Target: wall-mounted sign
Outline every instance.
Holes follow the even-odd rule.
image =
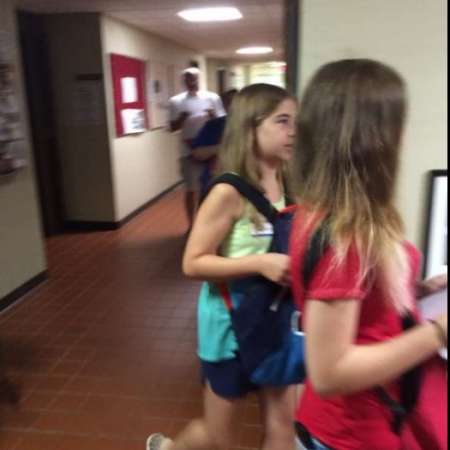
[[[19,102],[17,94],[16,75],[16,71],[13,61],[12,43],[14,38],[10,33],[2,32],[0,34],[0,175],[8,174],[26,165],[26,160],[23,153],[23,143],[23,134],[20,113]]]
[[[111,64],[116,125],[116,133],[118,137],[128,134],[145,132],[148,128],[147,105],[147,96],[145,87],[146,83],[146,71],[145,62],[134,58],[115,54],[111,54]]]
[[[123,77],[121,80],[121,87],[122,99],[123,103],[134,103],[138,101],[138,88],[137,79],[134,77]]]
[[[122,117],[122,125],[123,123],[124,134],[142,133],[146,130],[145,121],[145,112],[141,109],[124,109],[121,111]]]

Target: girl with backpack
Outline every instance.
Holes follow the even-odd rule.
[[[244,370],[239,357],[239,346],[232,326],[230,314],[215,284],[258,274],[285,287],[290,284],[290,261],[287,255],[267,252],[271,241],[270,224],[229,184],[215,184],[203,201],[188,241],[183,260],[183,273],[192,278],[205,280],[200,296],[198,314],[199,340],[198,354],[200,358],[204,383],[204,417],[194,421],[173,441],[160,434],[151,435],[147,442],[147,450],[228,450],[235,445],[237,412],[241,399],[251,392],[257,392],[262,415],[264,432],[263,450],[295,450],[295,432],[292,424],[296,400],[294,386],[274,387],[270,388],[254,385]],[[278,210],[285,206],[284,182],[287,176],[287,166],[293,154],[296,125],[297,103],[283,88],[265,84],[257,84],[245,88],[235,96],[228,118],[220,155],[220,172],[236,174],[262,192]]]
[[[406,110],[406,95],[403,81],[394,70],[378,62],[362,59],[331,62],[318,70],[305,90],[299,115],[297,148],[300,203],[291,236],[292,275],[294,296],[302,313],[302,324],[306,337],[306,362],[308,378],[296,415],[299,436],[307,450],[399,450],[402,446],[401,432],[405,417],[401,409],[394,409],[413,391],[401,389],[406,377],[414,385],[418,366],[432,358],[447,342],[447,316],[441,316],[432,321],[420,321],[416,306],[420,258],[418,250],[405,239],[403,224],[394,203],[394,195],[401,152],[401,142]],[[421,286],[422,294],[447,287],[447,279],[445,275]],[[306,261],[311,261],[312,247],[316,247],[316,262],[308,277],[304,277]]]

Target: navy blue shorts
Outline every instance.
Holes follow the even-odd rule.
[[[217,395],[223,398],[230,398],[232,399],[245,397],[248,393],[259,389],[259,386],[251,382],[247,375],[243,370],[240,360],[238,357],[233,359],[217,362],[208,362],[201,360],[202,383],[208,382],[213,392]]]

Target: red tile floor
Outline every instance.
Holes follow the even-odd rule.
[[[117,231],[67,234],[51,238],[46,244],[50,278],[9,309],[0,314],[0,337],[9,376],[21,385],[22,399],[18,407],[8,406],[0,397],[0,450],[144,450],[146,436],[153,431],[162,431],[172,435],[202,410],[197,360],[195,356],[196,328],[196,300],[199,284],[186,279],[181,275],[180,264],[186,228],[181,202],[182,190],[175,190]],[[240,449],[256,450],[260,436],[258,409],[251,398],[242,405],[238,440]]]

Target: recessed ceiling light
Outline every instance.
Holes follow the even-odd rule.
[[[237,8],[231,7],[212,7],[210,8],[202,8],[190,9],[184,10],[179,12],[178,15],[185,20],[192,22],[205,22],[224,21],[237,20],[243,17],[241,13]]]
[[[274,48],[270,47],[245,47],[247,48],[242,48],[236,51],[236,53],[246,55],[255,55],[272,53]]]

